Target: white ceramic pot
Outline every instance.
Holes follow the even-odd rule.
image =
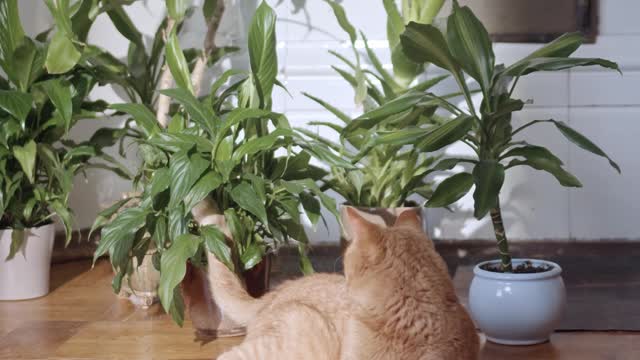
[[[474,269],[474,277],[470,286],[469,299],[470,310],[477,325],[485,334],[489,341],[507,345],[530,345],[548,341],[551,334],[557,326],[562,318],[566,303],[566,294],[563,280],[561,276],[562,270],[560,266],[552,262],[542,260],[524,259],[513,259],[514,267],[526,261],[531,261],[534,266],[545,265],[551,266],[550,270],[544,272],[527,274],[499,273],[483,270],[482,266],[489,263],[498,263],[499,261],[489,261],[478,264]]]
[[[55,229],[54,223],[36,228],[24,229],[25,241],[13,259],[6,260],[10,247],[12,229],[0,230],[0,300],[19,300],[35,298],[46,295],[49,291],[51,259],[54,241]]]

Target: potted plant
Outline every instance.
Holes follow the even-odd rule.
[[[384,68],[381,61],[369,46],[366,36],[361,31],[359,37],[346,15],[344,8],[337,2],[325,0],[331,7],[339,24],[349,37],[355,62],[334,51],[329,52],[343,62],[346,68],[333,67],[336,72],[355,89],[355,103],[361,104],[366,112],[375,119],[369,122],[353,122],[350,116],[324,101],[309,94],[303,94],[322,106],[337,118],[340,122],[315,121],[308,124],[320,126],[339,135],[338,143],[309,130],[299,129],[308,137],[321,143],[357,166],[350,168],[331,166],[328,176],[324,179],[323,190],[331,189],[344,198],[345,202],[341,207],[342,235],[343,247],[350,237],[350,223],[345,215],[347,207],[353,207],[369,220],[385,226],[391,226],[399,214],[408,207],[419,206],[409,198],[416,195],[428,200],[432,192],[431,183],[424,180],[434,169],[440,157],[420,151],[417,147],[407,147],[396,143],[375,144],[369,141],[377,132],[394,133],[409,126],[420,126],[433,122],[437,104],[429,104],[411,109],[399,114],[392,114],[386,110],[378,111],[382,107],[405,101],[405,96],[430,89],[449,76],[447,75],[424,79],[424,73],[428,64],[411,62],[402,51],[400,43],[400,34],[407,22],[431,23],[443,5],[444,0],[414,1],[404,1],[401,13],[393,1],[383,1],[387,17],[388,46],[391,50],[392,74]],[[367,54],[361,54],[356,48],[356,43],[360,37]],[[370,70],[364,66],[365,61],[370,64]]]
[[[499,196],[507,170],[519,166],[527,166],[552,174],[562,186],[581,187],[579,180],[563,168],[563,162],[546,148],[516,139],[516,135],[531,126],[538,124],[549,124],[554,126],[571,142],[588,151],[607,159],[610,165],[619,172],[619,167],[595,144],[563,122],[553,119],[532,121],[514,129],[512,123],[512,114],[522,109],[526,103],[512,97],[519,78],[538,71],[557,71],[579,66],[596,65],[619,71],[617,64],[607,60],[596,58],[574,58],[569,56],[584,42],[582,36],[576,33],[566,34],[509,66],[496,65],[491,41],[485,28],[468,7],[460,7],[456,0],[447,22],[446,35],[434,26],[410,22],[401,36],[404,53],[415,62],[430,62],[450,72],[462,91],[467,107],[463,109],[448,101],[429,93],[422,94],[396,108],[394,112],[405,110],[429,101],[437,101],[452,115],[452,119],[437,127],[407,128],[403,134],[412,143],[428,149],[442,141],[460,140],[471,148],[475,154],[475,158],[449,159],[451,166],[463,162],[471,165],[471,172],[460,172],[441,182],[426,206],[446,206],[460,199],[474,186],[474,215],[478,220],[490,214],[496,237],[499,259],[478,264],[473,271],[475,275],[470,288],[470,309],[475,320],[490,341],[515,345],[532,344],[547,341],[561,317],[565,303],[565,291],[559,265],[548,261],[529,259],[511,259],[501,213]],[[465,79],[465,75],[477,81],[484,97],[479,108],[473,104]],[[377,141],[384,143],[386,134],[380,134]],[[357,121],[368,121],[366,114]]]
[[[96,223],[104,226],[95,259],[108,252],[112,263],[117,272],[113,284],[116,291],[120,288],[123,277],[133,270],[134,258],[140,258],[153,243],[158,251],[152,260],[161,274],[159,292],[162,305],[179,325],[184,321],[184,300],[180,286],[187,272],[197,272],[207,264],[207,254],[212,254],[240,275],[255,277],[255,270],[262,270],[262,278],[266,280],[268,255],[284,244],[294,242],[300,250],[302,270],[306,273],[313,271],[306,254],[308,241],[301,220],[302,211],[315,225],[320,219],[321,204],[336,212],[334,201],[322,192],[314,181],[325,173],[309,164],[311,155],[349,168],[348,163],[312,141],[308,141],[291,128],[285,116],[271,111],[271,95],[275,87],[280,85],[276,79],[277,67],[275,25],[276,17],[272,9],[264,2],[257,9],[250,29],[248,43],[251,71],[247,74],[229,69],[215,81],[209,94],[200,98],[196,97],[193,85],[194,74],[189,72],[186,60],[174,32],[167,39],[166,52],[168,67],[178,87],[160,91],[177,104],[166,129],[159,125],[156,116],[143,104],[119,104],[112,107],[130,114],[143,134],[138,140],[146,158],[139,177],[146,179],[144,189],[138,198],[139,204],[117,213],[125,200],[104,211]],[[213,323],[205,324],[219,336],[239,334],[240,330],[214,307]],[[243,76],[223,90],[222,85],[235,73]],[[198,298],[210,296],[202,285],[195,287]],[[224,224],[209,219],[223,219]],[[201,274],[197,274],[196,279],[205,279]],[[230,236],[224,237],[226,227]]]
[[[47,3],[56,20],[56,28],[51,37],[48,31],[34,38],[26,37],[20,21],[16,0],[0,2],[0,66],[8,78],[0,77],[0,300],[15,300],[45,296],[49,290],[49,271],[55,230],[53,220],[58,217],[64,226],[67,245],[71,239],[73,215],[68,203],[74,176],[90,167],[113,168],[117,163],[102,150],[106,146],[97,132],[88,142],[76,143],[67,138],[68,133],[80,119],[97,118],[107,105],[102,101],[88,101],[88,95],[99,80],[93,75],[96,70],[92,63],[106,54],[98,48],[84,43],[84,38],[70,31],[71,24],[77,25],[77,31],[91,27],[91,21],[77,24],[74,17],[69,18],[70,9],[63,4]],[[100,163],[89,161],[98,158],[106,160]],[[122,175],[124,170],[115,167]]]

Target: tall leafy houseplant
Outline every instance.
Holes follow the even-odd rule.
[[[291,128],[285,116],[271,111],[272,93],[276,85],[277,65],[275,27],[276,15],[266,3],[261,3],[256,12],[250,28],[248,43],[251,71],[246,74],[236,70],[228,70],[215,81],[208,95],[197,99],[185,57],[174,34],[169,36],[166,47],[167,64],[178,87],[160,91],[178,105],[166,129],[158,125],[158,118],[142,104],[114,104],[113,109],[129,113],[144,134],[139,140],[146,148],[144,175],[149,181],[139,199],[139,205],[122,210],[112,221],[108,221],[127,200],[121,202],[102,213],[95,225],[103,225],[101,242],[95,254],[96,258],[108,252],[117,274],[112,285],[117,292],[123,276],[132,270],[134,257],[141,258],[152,243],[158,248],[153,264],[161,271],[159,295],[164,308],[180,325],[183,320],[184,307],[179,285],[185,275],[187,261],[198,267],[206,263],[206,253],[210,252],[232,269],[240,273],[252,269],[268,253],[293,240],[300,250],[302,271],[312,272],[311,264],[306,257],[307,236],[301,223],[301,210],[315,225],[320,219],[321,204],[335,212],[335,202],[321,191],[314,181],[324,173],[308,164],[311,155],[345,167],[351,165],[315,143],[306,141]],[[227,243],[222,229],[215,225],[198,223],[203,212],[207,215],[223,215],[234,241]],[[221,86],[234,74],[241,78],[225,88]]]
[[[430,62],[448,71],[456,81],[466,100],[467,109],[460,108],[454,104],[432,94],[425,93],[404,104],[400,109],[409,109],[429,101],[437,101],[453,115],[453,119],[438,127],[405,129],[403,134],[411,143],[430,144],[460,140],[469,146],[477,156],[469,159],[448,159],[447,168],[461,162],[471,163],[472,172],[460,172],[444,180],[435,191],[427,206],[446,206],[460,199],[475,185],[474,195],[474,217],[481,219],[489,213],[492,221],[500,255],[502,272],[512,272],[513,268],[500,208],[499,194],[504,182],[506,171],[517,166],[527,166],[547,172],[556,178],[561,185],[569,187],[581,187],[579,180],[563,168],[563,162],[547,148],[514,139],[516,135],[536,124],[550,124],[556,127],[569,141],[586,150],[607,159],[612,167],[620,173],[620,168],[594,143],[562,121],[553,119],[535,120],[514,129],[511,116],[526,105],[522,100],[513,98],[513,92],[520,77],[541,71],[558,71],[580,66],[590,66],[595,65],[620,71],[616,63],[598,58],[574,58],[569,56],[583,43],[583,37],[576,33],[565,34],[522,59],[508,66],[496,65],[491,41],[485,28],[468,7],[460,7],[455,0],[452,13],[448,18],[446,35],[432,25],[410,23],[401,36],[401,44],[406,55],[415,62]],[[477,81],[483,95],[483,101],[479,107],[474,106],[465,79],[465,75]],[[380,135],[378,141],[385,142],[385,135]]]
[[[437,105],[429,104],[422,107],[392,114],[387,111],[375,111],[382,106],[392,106],[434,86],[448,76],[440,76],[416,82],[423,75],[428,64],[418,64],[409,60],[401,50],[400,35],[406,23],[413,21],[427,24],[432,22],[442,6],[444,0],[414,1],[403,1],[401,13],[393,0],[382,0],[387,16],[388,45],[391,50],[392,73],[384,68],[382,62],[370,47],[365,34],[358,34],[348,19],[344,8],[335,1],[325,0],[331,7],[340,26],[349,36],[355,62],[334,51],[329,52],[344,63],[345,68],[333,67],[336,72],[355,89],[355,102],[362,105],[377,122],[353,122],[350,116],[322,100],[309,94],[304,94],[338,118],[339,123],[321,121],[311,122],[310,125],[317,125],[341,135],[339,143],[330,140],[310,130],[300,129],[305,135],[323,144],[358,166],[354,168],[332,167],[325,181],[325,189],[330,188],[340,194],[349,205],[373,208],[390,208],[406,206],[408,198],[415,194],[427,199],[431,196],[432,188],[425,178],[436,163],[437,157],[422,152],[416,147],[404,148],[400,145],[390,143],[374,144],[369,141],[376,132],[394,133],[409,126],[421,126],[433,122]],[[360,54],[356,47],[357,40],[363,42],[367,54]],[[370,63],[370,68],[365,67],[364,62]]]
[[[16,0],[1,0],[0,5],[0,66],[7,77],[0,76],[0,228],[13,228],[10,258],[20,249],[24,240],[24,230],[50,224],[56,215],[64,225],[67,243],[71,240],[72,213],[68,203],[74,176],[91,166],[114,169],[123,176],[127,175],[124,169],[111,167],[115,164],[113,159],[102,151],[107,144],[101,141],[100,131],[88,141],[77,143],[68,138],[69,132],[80,119],[97,118],[106,108],[107,104],[102,101],[88,101],[88,95],[100,81],[95,75],[97,69],[94,63],[107,54],[97,47],[86,44],[83,35],[90,27],[93,21],[80,21],[82,6],[71,17],[72,9],[64,2],[46,1],[56,21],[56,27],[33,38],[26,36],[21,24]],[[99,163],[90,161],[99,158],[107,161]]]

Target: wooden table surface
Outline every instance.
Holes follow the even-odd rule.
[[[220,339],[203,344],[197,340],[188,318],[183,329],[172,323],[169,317],[163,314],[159,306],[155,305],[149,310],[138,309],[125,300],[119,299],[111,292],[111,271],[107,261],[101,261],[91,271],[89,262],[81,261],[54,266],[52,274],[52,291],[48,296],[34,300],[10,302],[0,302],[0,359],[159,359],[163,360],[212,359],[230,347],[240,342],[241,338]],[[526,347],[507,347],[488,343],[484,344],[481,358],[495,360],[509,359],[526,360],[532,359],[631,360],[640,359],[640,333],[608,332],[563,332],[554,334],[551,343]]]

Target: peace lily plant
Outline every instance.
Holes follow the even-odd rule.
[[[620,172],[619,166],[598,146],[562,121],[551,119],[535,120],[518,127],[513,126],[512,115],[524,108],[525,102],[512,96],[520,78],[539,71],[558,71],[580,66],[599,66],[620,71],[616,63],[598,58],[574,58],[570,56],[583,42],[582,36],[576,33],[566,34],[509,66],[496,64],[491,41],[485,28],[468,7],[461,7],[454,0],[452,12],[447,21],[445,34],[430,24],[409,23],[400,37],[403,50],[407,57],[418,63],[429,62],[448,71],[458,85],[466,103],[466,108],[429,92],[410,91],[394,101],[357,119],[353,123],[380,122],[379,112],[400,114],[423,106],[427,103],[436,103],[450,114],[450,119],[439,125],[410,127],[394,133],[379,132],[373,143],[378,144],[399,144],[418,146],[424,150],[459,141],[467,145],[475,156],[469,158],[445,159],[442,168],[450,169],[459,163],[467,164],[470,170],[456,173],[440,183],[427,203],[431,207],[447,206],[458,200],[474,187],[474,217],[481,219],[490,214],[497,242],[500,260],[496,262],[485,262],[476,267],[470,293],[470,307],[476,321],[491,341],[507,344],[531,344],[548,340],[549,335],[561,318],[565,295],[559,265],[543,260],[512,260],[503,223],[499,195],[508,170],[520,166],[526,166],[549,173],[564,187],[582,187],[580,181],[563,167],[563,162],[547,148],[521,140],[516,137],[531,126],[548,124],[557,128],[564,137],[581,148],[605,158],[614,169]],[[467,77],[476,81],[484,97],[479,107],[475,105],[467,84]],[[505,281],[510,285],[509,289],[501,289]],[[533,302],[541,305],[529,307],[525,305]]]
[[[73,214],[69,206],[69,196],[72,190],[74,176],[90,167],[111,169],[124,176],[128,174],[113,158],[103,151],[110,143],[104,137],[109,129],[100,129],[87,141],[76,143],[69,138],[70,130],[82,119],[96,119],[101,117],[107,105],[104,101],[90,101],[88,97],[93,88],[104,81],[96,74],[99,70],[98,63],[110,56],[98,47],[86,43],[86,36],[94,20],[87,17],[88,11],[84,5],[76,6],[74,15],[66,2],[46,2],[55,20],[55,28],[46,31],[33,38],[26,36],[21,24],[16,0],[2,0],[0,4],[0,67],[6,76],[0,76],[0,230],[4,234],[12,233],[7,255],[2,257],[0,269],[8,277],[5,285],[0,287],[0,298],[18,298],[42,296],[48,292],[48,274],[54,232],[52,223],[55,217],[60,218],[66,233],[66,245],[71,241]],[[3,249],[10,241],[3,236]],[[25,252],[24,256],[15,259],[17,252]],[[13,278],[20,280],[20,286],[14,285]],[[23,276],[26,270],[31,275]]]
[[[355,62],[334,51],[329,52],[343,62],[346,68],[332,66],[334,70],[355,89],[355,102],[362,105],[365,111],[376,114],[376,123],[353,122],[351,117],[328,103],[310,94],[303,94],[321,105],[338,119],[340,123],[321,121],[310,122],[309,125],[318,125],[341,136],[338,143],[307,129],[299,129],[307,136],[327,146],[357,166],[353,168],[332,166],[322,189],[332,189],[342,196],[348,205],[371,208],[392,208],[408,206],[410,197],[414,195],[427,199],[431,196],[432,186],[425,178],[433,169],[439,158],[416,147],[407,147],[389,143],[375,145],[367,141],[380,131],[392,133],[410,126],[421,126],[432,123],[437,104],[408,110],[399,114],[376,111],[407,93],[426,91],[448,77],[444,76],[422,79],[428,64],[411,62],[402,51],[399,37],[406,23],[413,21],[426,24],[431,23],[443,5],[444,0],[416,1],[402,1],[402,13],[393,0],[384,0],[383,4],[387,15],[387,34],[393,68],[391,73],[384,66],[370,46],[364,33],[358,34],[346,15],[344,8],[337,1],[325,0],[331,7],[339,24],[349,37]],[[361,54],[356,45],[359,40],[363,43],[366,54]],[[371,64],[368,69],[365,62]]]
[[[165,48],[166,63],[178,88],[161,90],[175,105],[166,129],[146,105],[133,103],[113,105],[114,109],[131,115],[142,135],[137,138],[146,159],[139,175],[145,185],[136,205],[117,211],[129,201],[123,200],[101,214],[94,227],[104,225],[95,258],[108,252],[115,271],[114,290],[118,291],[124,276],[132,271],[135,257],[140,261],[150,246],[155,245],[154,265],[161,272],[159,295],[164,309],[181,325],[183,321],[184,305],[179,286],[185,275],[188,261],[195,266],[206,265],[206,252],[211,252],[227,266],[240,274],[251,269],[283,244],[295,243],[300,251],[302,270],[306,273],[313,271],[306,254],[308,241],[300,216],[305,215],[315,227],[321,217],[319,208],[323,205],[335,213],[335,202],[320,190],[315,181],[325,173],[309,164],[312,155],[337,166],[352,166],[315,142],[306,140],[292,128],[284,115],[271,111],[273,87],[278,86],[275,27],[276,17],[274,12],[264,1],[257,9],[250,27],[248,42],[251,71],[247,73],[232,69],[225,72],[214,82],[208,95],[198,98],[194,87],[196,83],[174,33],[169,34]],[[223,215],[233,242],[226,242],[224,231],[219,225],[198,223],[207,215]],[[234,75],[241,77],[225,87],[224,83]],[[180,22],[169,6],[170,21]]]

